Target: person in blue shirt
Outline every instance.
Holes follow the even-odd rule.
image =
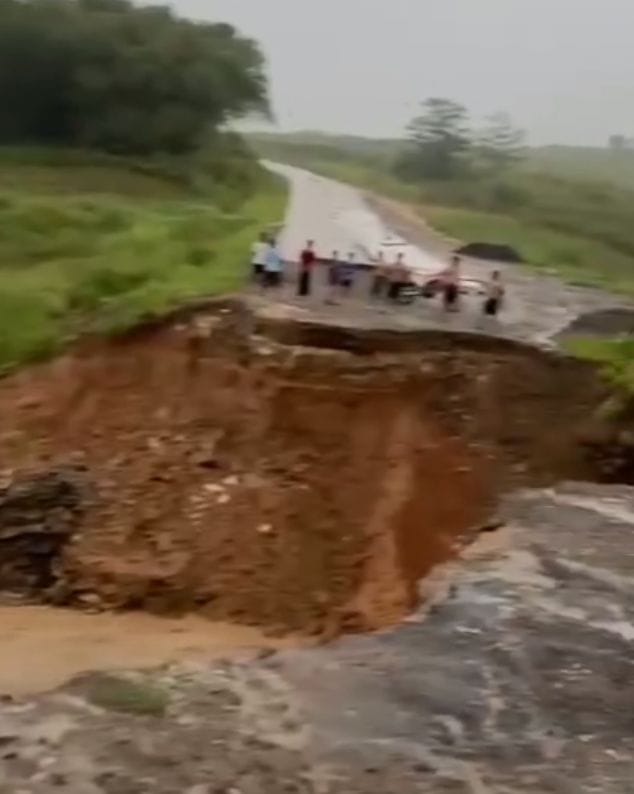
[[[282,281],[283,263],[276,241],[271,238],[264,259],[264,263],[263,284],[265,288],[275,288],[280,286]]]

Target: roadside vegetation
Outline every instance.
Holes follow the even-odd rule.
[[[240,289],[246,277],[249,246],[257,233],[282,219],[285,200],[284,185],[263,170],[241,137],[227,131],[226,123],[248,112],[269,112],[263,59],[256,44],[224,24],[199,24],[181,19],[166,7],[136,7],[126,0],[0,0],[0,371],[54,353],[70,339],[86,331],[116,332],[192,298]]]
[[[549,146],[528,150],[525,165],[528,170],[551,172],[565,178],[607,183],[623,188],[634,189],[634,149],[629,143],[622,146],[591,147],[561,146]]]
[[[247,272],[249,244],[262,229],[281,220],[286,195],[280,183],[263,175],[257,189],[229,213],[203,198],[184,194],[170,196],[173,186],[156,181],[156,193],[166,192],[166,197],[156,200],[145,178],[139,184],[149,191],[141,197],[129,173],[125,178],[134,195],[93,193],[57,195],[31,191],[0,192],[0,367],[5,367],[50,355],[74,335],[86,330],[109,332],[123,330],[144,317],[160,313],[192,297],[235,291],[243,285]]]
[[[615,398],[608,405],[617,412],[627,410],[634,415],[634,405],[632,401],[634,397],[634,338],[619,338],[617,339],[579,339],[567,341],[566,346],[569,352],[599,365],[606,379],[616,390]]]
[[[433,99],[424,102],[422,115],[412,121],[403,140],[365,140],[361,138],[307,133],[287,136],[260,135],[253,140],[257,149],[267,156],[311,168],[413,206],[430,224],[450,237],[466,242],[488,242],[512,245],[527,263],[577,284],[598,286],[634,297],[634,227],[630,221],[634,202],[634,152],[595,151],[595,157],[586,157],[588,168],[583,169],[583,149],[567,157],[565,146],[533,151],[524,146],[522,133],[502,113],[492,118],[481,128],[475,130],[465,109],[449,100]],[[629,157],[632,178],[615,179],[615,157],[623,167]]]

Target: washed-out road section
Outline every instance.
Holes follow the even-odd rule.
[[[327,305],[327,268],[316,274],[313,295],[309,300],[297,298],[293,265],[289,267],[288,282],[281,292],[273,296],[255,296],[254,303],[258,311],[267,315],[351,327],[411,330],[439,328],[457,332],[480,333],[529,341],[545,346],[580,316],[624,306],[623,301],[598,290],[566,284],[555,278],[535,273],[524,267],[464,258],[462,271],[467,278],[486,280],[493,269],[501,269],[507,291],[504,311],[496,322],[482,317],[482,297],[473,296],[463,299],[461,313],[446,315],[437,301],[421,299],[410,307],[394,307],[369,301],[371,275],[364,271],[359,273],[351,296],[337,306]],[[449,261],[451,244],[434,235],[434,240],[420,241],[420,224],[380,210],[380,202],[368,202],[363,192],[356,188],[293,166],[267,162],[267,168],[287,180],[289,187],[289,205],[279,244],[284,258],[291,263],[296,262],[300,251],[308,239],[314,239],[319,256],[327,260],[336,249],[343,257],[353,251],[359,261],[366,261],[377,253],[383,241],[390,236],[408,240],[407,264],[413,271],[426,274],[440,271]]]
[[[403,794],[634,794],[634,588],[630,579],[634,555],[634,490],[577,483],[515,493],[506,498],[499,515],[502,530],[486,532],[462,556],[437,570],[420,585],[423,604],[403,624],[380,632],[344,637],[322,648],[267,650],[250,659],[206,660],[176,664],[151,673],[130,672],[124,676],[138,688],[140,705],[150,684],[168,696],[165,716],[124,713],[94,703],[95,677],[77,680],[61,690],[34,699],[12,700],[8,691],[0,704],[0,794],[47,794],[62,790],[92,794],[382,794],[389,790]],[[357,191],[293,171],[293,196],[283,244],[290,252],[310,236],[331,248],[365,245],[374,220]],[[398,330],[437,329],[477,332],[477,307],[455,318],[445,318],[432,307],[403,311],[371,306],[360,292],[342,306],[325,307],[319,294],[302,304],[289,288],[275,301],[254,294],[251,301],[261,316],[359,328]],[[593,294],[506,270],[512,294],[508,313],[491,333],[546,342],[595,298]],[[290,400],[276,414],[278,432],[293,431],[295,421],[312,422],[313,413],[296,414]],[[214,389],[201,381],[197,401],[206,410]],[[171,448],[153,435],[148,449],[157,456]],[[254,549],[271,540],[267,530],[249,540]],[[356,408],[348,397],[331,405],[330,411]],[[172,360],[162,347],[157,359],[169,374]],[[223,381],[231,386],[240,380],[234,367]],[[270,359],[271,351],[263,338],[259,355]],[[421,348],[419,366],[424,373],[430,367]],[[136,379],[138,355],[125,381]],[[322,432],[329,449],[339,443],[339,430],[332,441]],[[426,495],[432,507],[438,494],[432,488]],[[340,490],[345,495],[351,479],[343,477]],[[329,391],[315,390],[317,405]],[[263,410],[253,410],[253,419],[267,418]],[[470,378],[484,389],[487,378]],[[208,567],[217,573],[220,555]],[[356,439],[360,459],[366,447]],[[527,396],[536,384],[527,378]],[[514,430],[521,437],[521,414]],[[198,381],[192,369],[189,388]],[[456,501],[469,499],[459,490]]]

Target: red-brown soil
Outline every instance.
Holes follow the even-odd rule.
[[[81,480],[81,512],[76,512],[72,537],[53,562],[51,585],[43,596],[58,603],[173,613],[196,611],[213,618],[265,626],[271,632],[299,631],[323,635],[384,626],[402,617],[416,602],[416,580],[453,553],[489,516],[519,447],[530,462],[548,442],[538,438],[541,427],[560,412],[548,368],[528,385],[529,402],[541,415],[527,419],[520,406],[496,404],[495,384],[526,383],[526,373],[539,367],[531,357],[510,356],[514,377],[490,380],[487,394],[462,366],[438,364],[367,360],[341,353],[317,353],[251,340],[235,328],[236,317],[230,313],[200,318],[196,327],[178,319],[117,341],[85,344],[58,360],[20,372],[0,382],[0,465],[7,490],[37,474],[71,466]],[[541,468],[572,463],[574,456],[567,447]],[[493,371],[481,353],[473,353],[471,365]],[[511,427],[498,416],[509,410]]]

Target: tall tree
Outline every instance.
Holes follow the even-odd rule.
[[[183,153],[197,149],[211,133],[229,120],[253,111],[268,112],[267,89],[263,57],[255,42],[241,36],[230,25],[197,23],[179,18],[166,6],[137,7],[127,0],[0,0],[0,141],[30,141],[95,147],[124,154],[148,154],[154,152]]]
[[[514,126],[509,115],[501,112],[489,117],[485,126],[478,135],[477,146],[478,159],[489,170],[500,172],[508,168],[521,158],[525,140],[525,135],[524,131]]]
[[[423,103],[423,113],[414,119],[408,126],[409,146],[397,166],[402,175],[411,178],[422,178],[449,179],[458,175],[465,167],[465,155],[471,144],[468,123],[468,115],[466,109],[460,104],[444,98],[430,98]]]

